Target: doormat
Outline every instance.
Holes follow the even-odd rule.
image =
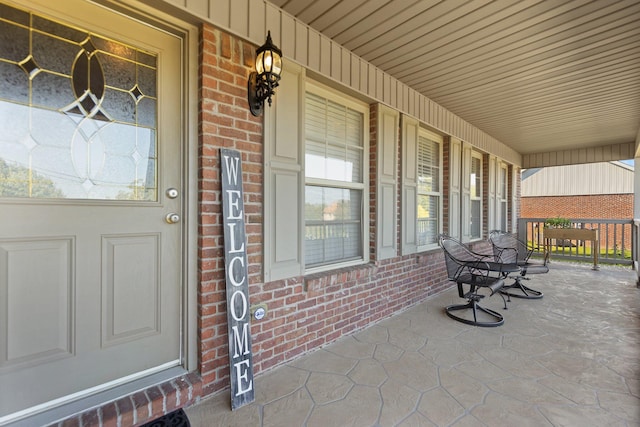
[[[181,409],[179,409],[154,420],[139,427],[190,427],[190,423],[185,412]]]

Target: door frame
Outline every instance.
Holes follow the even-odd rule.
[[[197,322],[197,304],[198,284],[197,279],[198,213],[198,68],[199,30],[197,26],[175,17],[179,13],[170,14],[171,5],[161,2],[154,5],[165,9],[158,9],[137,0],[85,0],[179,37],[181,41],[182,64],[181,69],[182,103],[181,158],[182,190],[182,219],[180,223],[182,233],[180,266],[181,270],[181,302],[180,311],[181,325],[180,356],[181,366],[147,374],[143,372],[130,376],[135,378],[128,381],[114,381],[115,386],[106,390],[100,390],[104,385],[63,397],[11,415],[0,420],[0,424],[25,422],[29,425],[39,425],[67,417],[83,410],[134,392],[143,387],[159,383],[198,369]],[[20,7],[32,7],[40,13],[46,13],[56,16],[55,2],[52,6],[36,6],[28,0],[2,0]]]

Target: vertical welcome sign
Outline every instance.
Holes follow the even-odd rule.
[[[228,326],[231,391],[231,405],[233,410],[238,408],[255,400],[251,343],[247,261],[242,180],[242,171],[240,155],[238,151],[226,149],[220,149],[223,209],[224,242],[226,281],[226,291]]]

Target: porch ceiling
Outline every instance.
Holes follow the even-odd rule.
[[[530,154],[634,142],[640,126],[640,1],[530,0],[518,1],[496,0],[268,0],[277,6],[522,154]]]

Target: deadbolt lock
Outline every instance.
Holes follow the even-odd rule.
[[[179,194],[178,190],[175,188],[170,188],[166,190],[166,194],[168,198],[173,199],[177,198]]]

